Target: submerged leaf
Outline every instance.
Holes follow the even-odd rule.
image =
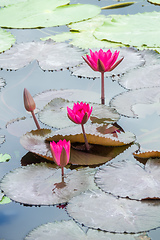
[[[15,70],[19,69],[27,65],[33,61],[33,60],[37,60],[39,62],[39,66],[44,70],[59,70],[64,69],[75,66],[81,63],[82,62],[82,58],[81,57],[84,53],[83,51],[77,48],[71,46],[66,43],[56,43],[51,40],[49,40],[45,42],[30,42],[18,44],[14,45],[11,49],[0,55],[0,68],[10,69]]]
[[[143,234],[135,234],[131,235],[108,233],[109,232],[99,231],[90,229],[85,233],[73,220],[69,220],[67,221],[55,222],[42,225],[30,232],[25,239],[26,240],[41,240],[45,239],[50,240],[56,239],[61,240],[89,240],[112,240],[140,240],[150,240],[150,239],[145,233]]]
[[[10,160],[11,158],[12,157],[8,154],[0,154],[0,162],[6,162]]]
[[[120,162],[108,164],[97,172],[95,176],[95,181],[98,187],[99,187],[104,191],[120,197],[127,197],[131,199],[135,199],[139,200],[146,199],[160,199],[160,160],[156,159],[148,160],[145,166],[137,162],[127,161],[125,160]]]
[[[10,28],[27,28],[46,27],[50,27],[69,24],[69,23],[74,22],[80,21],[86,19],[91,18],[99,14],[101,10],[98,6],[87,4],[76,4],[68,5],[69,0],[58,0],[60,1],[52,0],[43,1],[41,0],[27,0],[29,1],[19,3],[15,5],[11,5],[5,8],[0,9],[0,26]]]
[[[146,231],[159,227],[160,223],[159,215],[160,205],[160,201],[143,201],[138,201],[126,199],[116,198],[114,196],[105,193],[99,190],[95,191],[88,191],[82,194],[71,199],[67,207],[67,210],[70,216],[75,219],[79,223],[91,228],[104,230],[106,231],[122,233],[126,232],[127,233],[134,233]]]
[[[58,170],[53,167],[52,168],[52,164],[37,164],[35,165],[30,165],[16,169],[8,174],[3,178],[1,184],[1,188],[5,194],[13,200],[24,204],[33,205],[52,205],[67,202],[73,197],[88,189],[96,189],[93,176],[95,172],[95,169],[86,168],[78,170],[73,170],[69,172],[64,175],[64,183],[61,176],[60,169]]]
[[[43,110],[39,112],[39,118],[41,122],[55,128],[63,128],[71,126],[76,126],[74,125],[76,124],[69,120],[68,116],[67,115],[67,106],[72,109],[74,102],[66,100],[62,98],[55,98],[49,102],[43,109]],[[105,123],[118,121],[119,117],[120,117],[114,109],[100,104],[90,103],[90,104],[93,108],[91,116],[92,123],[93,122]],[[61,121],[58,120],[61,119]]]

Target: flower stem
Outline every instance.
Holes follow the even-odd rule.
[[[36,117],[34,113],[34,111],[31,111],[32,116],[37,127],[37,129],[40,129],[40,127]]]
[[[101,72],[101,104],[105,104],[105,100],[104,91],[104,72]]]
[[[89,151],[90,148],[87,140],[86,134],[84,129],[84,125],[82,124],[81,123],[83,135],[84,137],[86,150]]]
[[[61,172],[62,178],[62,182],[64,182],[64,167],[61,167]]]

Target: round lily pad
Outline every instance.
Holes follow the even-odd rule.
[[[155,112],[156,111],[159,115],[160,113],[159,108],[160,88],[160,87],[153,87],[149,88],[146,88],[129,91],[122,93],[113,98],[110,105],[116,109],[119,114],[130,117],[143,117],[151,112]]]
[[[2,7],[10,5],[19,3],[20,2],[25,2],[28,0],[13,0],[15,1],[11,0],[0,0],[0,6]]]
[[[75,126],[75,123],[74,123],[68,118],[67,113],[67,106],[72,109],[73,107],[74,102],[66,100],[62,98],[55,98],[45,106],[42,111],[39,112],[39,118],[41,122],[50,126],[51,127],[60,128],[58,129],[63,128],[71,126]],[[92,103],[89,105],[93,107],[91,118],[94,122],[106,123],[117,122],[120,117],[118,113],[114,109],[104,105]],[[61,121],[58,120],[61,119]]]
[[[5,8],[0,9],[0,26],[10,28],[29,28],[46,27],[50,27],[69,24],[69,23],[91,18],[99,14],[101,10],[99,6],[87,4],[73,4],[69,5],[70,0],[58,0],[60,1],[52,0],[43,1],[41,0],[29,0],[25,2],[16,3],[18,4],[8,6]]]
[[[143,234],[135,234],[131,235],[127,234],[117,234],[100,231],[90,229],[85,233],[73,220],[69,220],[67,221],[55,222],[42,225],[32,231],[26,236],[25,240],[42,240],[44,239],[51,240],[54,238],[60,240],[88,240],[98,240],[96,239],[103,240],[131,240],[150,240],[150,239],[145,233]]]
[[[141,54],[134,49],[132,48],[116,48],[111,50],[113,53],[115,50],[120,51],[120,53],[118,59],[118,60],[123,57],[125,58],[123,60],[113,71],[109,72],[105,72],[105,76],[107,77],[114,76],[119,76],[132,69],[143,65],[145,62]],[[86,63],[83,63],[82,65],[72,68],[71,71],[74,76],[76,76],[91,78],[98,78],[101,76],[100,72],[93,71]],[[102,50],[106,51],[109,49],[104,49]]]
[[[0,68],[15,70],[19,69],[27,65],[33,61],[33,60],[37,60],[39,64],[40,67],[44,70],[60,70],[75,66],[83,62],[82,56],[84,52],[78,48],[76,48],[66,43],[56,43],[51,40],[49,40],[45,42],[40,41],[38,42],[30,42],[18,44],[14,45],[11,49],[0,55]]]
[[[160,33],[159,28],[157,31],[157,26],[159,23],[160,12],[146,12],[144,13],[139,13],[131,15],[111,15],[107,17],[103,25],[97,28],[94,33],[94,36],[100,40],[106,39],[107,40],[120,43],[131,46],[135,46],[142,47],[140,46],[155,47],[160,47],[159,39],[160,35]]]
[[[0,52],[6,51],[8,49],[15,43],[15,39],[13,35],[9,32],[5,30],[1,29],[0,30]]]
[[[116,196],[125,197],[132,199],[142,200],[143,199],[160,199],[160,159],[152,159],[148,160],[145,166],[137,162],[129,161],[125,160],[120,162],[108,164],[104,167],[99,170],[95,175],[95,181],[98,186],[99,187],[106,192],[110,193]]]
[[[149,2],[156,5],[160,5],[160,0],[148,0],[148,2]]]
[[[112,195],[105,193],[100,190],[95,191],[88,191],[81,194],[71,199],[67,207],[67,210],[70,216],[75,219],[79,223],[91,228],[104,230],[106,231],[122,233],[126,232],[127,233],[136,233],[150,230],[160,226],[159,212],[160,208],[160,201],[140,201],[118,198],[117,198]]]
[[[52,205],[67,202],[73,197],[88,189],[96,189],[93,176],[95,172],[95,169],[84,168],[79,170],[73,170],[69,172],[64,175],[64,182],[61,176],[61,170],[55,168],[55,165],[42,163],[43,164],[30,165],[16,169],[6,175],[2,180],[1,184],[1,188],[7,197],[17,202],[30,205]]]

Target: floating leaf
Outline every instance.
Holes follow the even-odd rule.
[[[131,5],[135,3],[136,2],[122,2],[124,3],[120,3],[107,6],[101,8],[102,10],[107,9],[112,9],[126,7]]]
[[[45,1],[39,0],[27,0],[29,1],[19,3],[15,5],[11,5],[5,8],[0,9],[0,26],[10,28],[27,28],[46,27],[50,27],[69,24],[69,23],[74,22],[80,21],[86,19],[94,17],[100,13],[100,7],[94,5],[86,4],[78,4],[66,5],[71,1],[65,0],[58,0],[60,1],[52,0]]]
[[[159,212],[160,208],[160,201],[139,201],[126,199],[116,198],[114,196],[105,193],[99,190],[95,191],[88,191],[82,194],[71,199],[67,207],[67,210],[70,216],[75,219],[79,223],[84,225],[95,229],[99,229],[112,232],[125,233],[123,232],[130,233],[134,233],[146,231],[153,229],[160,226]]]
[[[117,75],[119,76],[123,74],[131,69],[136,68],[143,65],[145,62],[141,54],[134,49],[132,48],[116,48],[115,50],[111,49],[112,52],[116,50],[121,52],[120,53],[118,59],[124,57],[123,61],[112,71],[110,72],[105,72],[105,76],[108,77]],[[90,78],[96,78],[101,76],[99,72],[94,71],[85,63],[83,63],[83,64],[77,67],[74,67],[71,71],[73,75],[78,76]],[[106,51],[109,49],[104,49],[102,50]]]
[[[65,32],[47,37],[46,38],[42,38],[42,40],[52,39],[57,42],[60,42],[69,41],[69,43],[73,45],[84,49],[93,48],[98,48],[96,47],[103,48],[112,48],[122,46],[122,44],[113,43],[113,42],[104,41],[100,41],[93,36],[93,34],[96,28],[102,25],[105,19],[105,16],[103,15],[97,15],[97,16],[91,19],[75,23],[72,23],[67,26],[70,28],[70,32]]]
[[[69,172],[64,175],[64,183],[62,180],[60,169],[58,170],[53,167],[52,164],[46,164],[42,164],[30,165],[16,169],[5,176],[2,180],[1,184],[1,188],[5,194],[13,200],[24,204],[33,205],[52,205],[67,202],[71,197],[75,196],[88,189],[96,189],[93,176],[96,170],[87,168],[78,170],[73,170]]]
[[[9,198],[4,196],[0,202],[0,204],[7,204],[11,202],[11,200]]]
[[[159,39],[160,37],[160,31],[157,27],[159,23],[160,12],[147,12],[145,13],[139,13],[132,15],[111,15],[107,17],[103,25],[97,28],[94,33],[94,36],[100,40],[102,40],[107,39],[105,40],[126,44],[124,45],[136,46],[140,47],[146,45],[144,46],[151,47],[160,47]]]
[[[82,61],[81,55],[82,56],[84,52],[81,50],[77,48],[71,46],[66,43],[55,43],[51,40],[49,40],[45,42],[30,42],[18,44],[13,46],[11,49],[0,55],[0,68],[10,69],[15,70],[19,69],[27,65],[31,62],[36,59],[39,63],[40,67],[44,70],[60,70],[64,68],[67,68],[75,66],[81,63]]]
[[[39,112],[39,118],[41,122],[50,126],[51,127],[59,128],[63,128],[71,126],[76,126],[74,125],[76,124],[69,120],[69,119],[67,115],[67,106],[72,109],[73,107],[74,102],[66,100],[62,98],[55,98],[45,106],[42,111]],[[91,116],[91,119],[95,122],[105,123],[118,121],[119,117],[119,114],[112,108],[100,104],[90,103],[90,104],[93,108]],[[61,120],[61,121],[58,120],[62,119]]]
[[[61,90],[48,90],[44,92],[40,93],[35,96],[34,95],[34,99],[36,103],[37,108],[40,110],[42,110],[44,107],[46,105],[52,100],[56,98],[61,98],[63,95],[63,99],[70,101],[74,101],[75,102],[77,101],[92,102],[98,103],[99,101],[99,94],[96,93],[91,91],[87,91],[74,89],[65,89]]]
[[[111,233],[100,231],[89,229],[86,234],[73,220],[69,220],[67,221],[55,222],[42,225],[30,232],[25,239],[26,240],[41,240],[45,239],[50,240],[55,239],[62,240],[66,239],[67,240],[76,240],[74,239],[81,240],[98,240],[96,239],[103,240],[131,240],[150,240],[150,239],[145,233],[143,234],[136,234],[132,235],[118,234]]]
[[[74,165],[97,165],[102,164],[112,159],[127,149],[130,145],[125,146],[111,147],[92,145],[91,151],[88,153],[82,151],[78,151],[74,149],[71,148],[71,152],[70,163]],[[51,153],[50,148],[49,142],[45,141],[45,140],[50,132],[50,130],[44,129],[40,129],[42,130],[31,131],[31,132],[26,134],[22,137],[21,137],[20,141],[23,147],[29,151],[39,155],[53,162],[53,158]],[[60,136],[58,137],[56,139],[58,142],[60,139],[64,139],[64,137]]]
[[[85,126],[85,130],[87,139],[89,144],[95,144],[105,146],[122,146],[128,144],[129,144],[135,141],[135,135],[129,132],[124,132],[126,133],[120,132],[121,133],[116,132],[116,137],[115,134],[115,130],[112,129],[113,125],[110,124],[106,125],[105,130],[107,134],[104,132],[104,128],[103,130],[103,134],[100,129],[103,125],[104,124],[98,124],[94,123],[96,124],[86,124]],[[70,127],[56,131],[54,132],[54,136],[52,132],[50,136],[50,137],[45,140],[50,141],[58,141],[58,139],[63,139],[70,140],[72,144],[73,143],[75,142],[84,143],[84,140],[81,128],[81,126],[77,125],[74,127]]]
[[[13,0],[15,1],[11,0],[0,0],[0,6],[2,7],[14,4],[21,2],[25,2],[28,0]]]
[[[12,157],[8,154],[0,154],[0,162],[6,162],[10,160],[11,158]]]
[[[148,160],[145,166],[137,162],[127,161],[125,160],[120,162],[108,164],[97,172],[95,176],[95,181],[98,186],[104,191],[120,197],[127,197],[131,199],[135,199],[139,200],[146,199],[160,199],[160,160],[156,159]]]
[[[143,117],[148,114],[150,114],[156,111],[160,116],[159,103],[160,91],[160,87],[153,87],[151,88],[147,88],[134,90],[125,92],[118,95],[111,100],[111,106],[115,108],[119,114],[124,115],[130,117]]]
[[[9,32],[5,31],[7,30],[0,29],[0,52],[6,51],[8,49],[15,43],[15,39],[13,35]]]
[[[149,2],[156,5],[160,5],[160,0],[148,0],[148,2]]]
[[[135,153],[137,152],[133,153],[133,156],[138,160],[146,159],[147,160],[151,158],[160,158],[160,151],[149,151],[147,152],[141,152]]]

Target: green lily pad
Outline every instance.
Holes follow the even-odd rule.
[[[159,39],[160,37],[160,30],[156,28],[159,24],[160,12],[148,12],[144,13],[139,13],[132,15],[111,15],[107,17],[106,16],[106,20],[103,25],[97,28],[94,33],[94,36],[100,40],[106,39],[106,40],[115,42],[120,43],[131,46],[135,46],[142,47],[140,46],[155,47],[160,47]]]
[[[126,7],[131,5],[135,3],[136,2],[123,2],[119,3],[107,6],[100,8],[104,10],[105,9],[112,9]]]
[[[160,5],[160,0],[148,0],[148,2],[149,2],[156,5]]]
[[[107,231],[121,233],[136,233],[150,230],[160,226],[159,212],[160,208],[160,201],[151,200],[149,201],[140,201],[118,198],[114,197],[113,195],[102,192],[100,189],[96,191],[88,191],[81,194],[75,197],[70,200],[67,206],[67,210],[70,216],[75,219],[79,223],[91,228]]]
[[[76,124],[69,120],[68,116],[67,115],[67,105],[69,108],[73,108],[73,106],[74,102],[68,101],[62,98],[55,98],[44,107],[42,111],[39,112],[39,118],[42,123],[46,124],[51,127],[59,128],[59,129],[71,126],[76,126],[74,125]],[[100,104],[90,103],[90,104],[93,108],[91,116],[91,119],[98,122],[102,123],[117,122],[120,117],[114,109]],[[58,120],[61,119],[61,121]]]
[[[51,240],[54,238],[60,240],[88,240],[98,240],[96,239],[103,240],[150,240],[150,239],[145,233],[143,234],[132,234],[134,235],[117,234],[100,231],[90,229],[85,233],[73,220],[69,220],[67,221],[55,222],[42,225],[32,231],[26,236],[25,240],[42,240],[44,239]]]
[[[96,189],[94,181],[94,177],[95,169],[91,169],[87,168],[83,169],[68,171],[70,170],[65,169],[66,174],[64,176],[64,180],[62,179],[61,174],[61,170],[55,169],[54,165],[45,163],[41,164],[43,163],[34,165],[34,164],[19,168],[14,170],[6,175],[2,180],[1,184],[1,188],[5,194],[7,196],[11,199],[17,202],[30,205],[52,205],[67,202],[74,196],[76,196],[82,192],[88,189]]]
[[[160,93],[160,87],[152,87],[150,88],[145,88],[134,90],[128,91],[120,94],[115,97],[111,100],[111,106],[115,108],[117,111],[119,113],[125,116],[132,117],[140,117],[144,118],[147,114],[151,114],[152,113],[157,112],[158,115],[160,115],[160,111],[159,109],[160,105],[159,101]],[[127,101],[127,105],[126,103]]]
[[[141,66],[144,65],[145,62],[140,52],[139,52],[132,48],[118,48],[110,50],[113,52],[116,50],[121,52],[120,53],[118,59],[118,60],[123,57],[125,58],[123,60],[113,71],[109,72],[105,72],[105,76],[107,77],[111,77],[112,75],[115,79],[115,75],[117,77],[119,77],[130,70]],[[86,63],[83,63],[82,65],[72,68],[71,71],[74,76],[92,78],[100,78],[101,75],[100,72],[93,71]],[[106,51],[109,49],[104,49],[102,50]]]
[[[111,160],[131,146],[130,144],[127,145],[115,147],[108,146],[92,145],[91,148],[90,152],[87,153],[83,151],[78,151],[72,148],[71,149],[71,155],[70,160],[69,162],[74,165],[81,165],[85,166],[94,165],[99,165]],[[49,160],[53,162],[53,158],[50,149],[49,141],[46,141],[46,138],[50,136],[51,130],[47,129],[39,129],[41,130],[32,131],[28,133],[21,137],[20,142],[24,148],[31,152],[36,154]],[[55,136],[56,138],[55,142],[65,138],[70,140],[71,138],[67,136],[67,137],[62,136],[57,135],[59,136]]]
[[[0,189],[0,204],[6,204],[11,202],[11,201],[8,197],[4,196],[4,195]]]
[[[6,162],[10,160],[11,158],[12,157],[8,154],[0,154],[0,162]]]
[[[101,10],[98,6],[87,4],[76,4],[68,5],[69,1],[67,0],[58,0],[60,1],[52,0],[45,1],[39,0],[30,0],[18,3],[14,5],[11,5],[5,8],[0,9],[0,26],[10,28],[29,28],[46,27],[50,27],[69,24],[69,23],[74,22],[80,21],[86,19],[91,18],[99,14]]]
[[[99,170],[95,175],[95,181],[98,187],[104,191],[112,194],[119,197],[127,197],[131,199],[139,200],[146,199],[160,199],[160,159],[149,159],[145,165],[145,166],[137,162],[130,161],[128,160],[124,160],[120,162],[108,164],[104,167]]]
[[[0,68],[15,70],[19,69],[27,65],[36,59],[39,63],[39,66],[44,70],[60,70],[75,66],[83,62],[82,56],[85,52],[77,48],[73,47],[69,45],[66,43],[56,43],[51,40],[49,40],[45,42],[39,41],[41,42],[30,42],[18,44],[13,46],[11,49],[0,55]]]
[[[8,49],[15,43],[15,39],[13,35],[9,32],[5,31],[7,30],[0,29],[0,52],[6,51]]]
[[[2,7],[10,5],[19,3],[20,2],[25,2],[28,0],[13,0],[15,1],[11,0],[0,0],[0,6]]]
[[[70,32],[65,32],[58,34],[52,35],[48,37],[40,39],[43,40],[52,39],[57,42],[62,42],[67,41],[71,44],[78,47],[85,49],[92,48],[112,48],[121,46],[125,46],[124,45],[107,41],[101,41],[96,38],[95,38],[93,34],[96,28],[102,25],[105,20],[106,17],[103,15],[97,15],[97,16],[91,19],[75,23],[72,23],[67,26],[70,28]]]

